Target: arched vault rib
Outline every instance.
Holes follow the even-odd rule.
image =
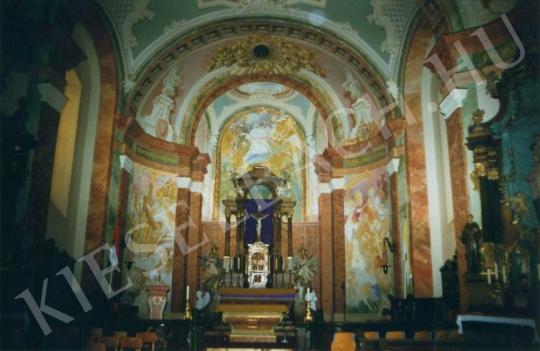
[[[325,51],[329,56],[333,56],[346,63],[345,67],[356,73],[375,102],[380,108],[391,104],[392,99],[385,87],[385,73],[378,71],[372,63],[366,59],[366,55],[336,35],[311,25],[290,20],[286,21],[276,19],[260,18],[247,18],[241,21],[228,20],[208,24],[173,39],[158,52],[145,62],[140,64],[141,70],[133,73],[132,80],[133,88],[128,95],[123,109],[126,114],[136,114],[148,93],[155,84],[172,65],[191,54],[196,50],[223,40],[253,34],[263,34],[276,35],[303,41],[307,44],[316,45]]]

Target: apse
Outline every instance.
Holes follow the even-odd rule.
[[[0,103],[2,212],[0,224],[1,349],[169,349],[173,350],[276,349],[533,349],[538,342],[540,197],[540,157],[538,25],[539,3],[531,0],[178,0],[101,0],[67,1],[23,0],[2,2]]]

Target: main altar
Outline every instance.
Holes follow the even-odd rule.
[[[264,167],[255,166],[252,170],[239,177],[233,176],[231,180],[236,190],[236,198],[228,198],[224,201],[226,224],[223,264],[223,280],[215,295],[220,297],[215,311],[222,312],[222,321],[230,326],[229,341],[234,342],[260,342],[269,343],[276,342],[274,327],[283,320],[285,314],[289,312],[298,293],[293,280],[292,218],[295,201],[283,196],[288,181],[277,176]],[[236,239],[235,256],[231,255],[231,217],[236,219]],[[287,227],[287,251],[283,252],[282,244],[283,220],[285,216]],[[285,253],[287,260],[283,259]]]

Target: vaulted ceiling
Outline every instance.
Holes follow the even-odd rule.
[[[397,58],[400,46],[406,34],[406,30],[418,8],[417,0],[244,0],[193,0],[171,1],[136,0],[99,0],[112,25],[124,59],[124,69],[127,75],[136,75],[152,56],[177,37],[193,32],[206,25],[228,19],[249,18],[288,20],[313,26],[336,35],[363,54],[382,76],[390,77],[395,74]]]

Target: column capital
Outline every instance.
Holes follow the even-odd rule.
[[[345,180],[342,176],[341,178],[332,178],[327,181],[323,181],[319,183],[319,193],[322,194],[329,194],[336,190],[343,190],[345,185]]]
[[[120,162],[121,168],[126,170],[128,173],[132,174],[134,166],[133,162],[132,161],[128,156],[124,155],[120,155]]]
[[[463,107],[463,102],[468,93],[468,89],[455,88],[447,95],[439,105],[439,109],[444,118],[447,119],[459,108]]]
[[[389,176],[390,176],[395,173],[398,172],[400,163],[400,158],[394,158],[390,160],[386,166],[387,171]]]
[[[177,176],[176,181],[177,188],[180,188],[187,189],[191,192],[196,193],[202,193],[203,186],[203,182],[201,181],[196,181],[189,177],[178,177]]]

